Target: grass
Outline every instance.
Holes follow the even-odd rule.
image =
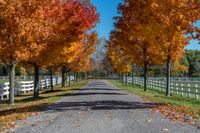
[[[0,80],[0,84],[4,84],[5,82],[9,82],[9,80]]]
[[[197,100],[193,98],[180,97],[180,96],[173,94],[173,96],[168,97],[162,92],[155,91],[151,90],[149,90],[146,92],[144,92],[143,88],[142,88],[138,86],[133,86],[133,87],[130,85],[124,85],[118,81],[113,81],[115,80],[109,82],[113,83],[112,84],[119,88],[126,90],[131,93],[135,94],[142,97],[142,98],[147,99],[151,101],[160,103],[161,105],[165,105],[170,106],[173,108],[175,108],[177,112],[180,112],[185,114],[183,115],[188,115],[192,116],[196,118],[199,118],[200,116],[200,100]]]
[[[67,96],[68,95],[76,92],[76,89],[81,88],[86,85],[88,81],[82,81],[78,83],[76,83],[71,85],[71,87],[61,88],[55,88],[53,92],[49,91],[50,90],[43,91],[42,90],[39,98],[33,98],[33,94],[31,93],[27,95],[21,95],[16,97],[15,100],[15,105],[9,105],[7,100],[0,101],[0,132],[4,130],[6,128],[13,128],[15,127],[15,123],[14,122],[18,120],[24,119],[31,116],[32,115],[38,115],[38,111],[39,112],[46,109],[45,108],[55,102],[61,98],[66,95]]]

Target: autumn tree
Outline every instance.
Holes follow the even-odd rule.
[[[38,77],[35,79],[39,79],[38,70],[39,72],[39,67],[45,66],[50,68],[52,74],[53,65],[54,66],[58,66],[59,65],[63,67],[62,70],[64,71],[66,70],[66,66],[76,56],[79,50],[79,43],[82,39],[83,41],[84,34],[86,31],[91,29],[95,26],[98,21],[98,15],[94,6],[88,1],[87,2],[83,0],[82,1],[76,0],[67,0],[63,2],[62,2],[58,0],[53,3],[54,4],[49,4],[49,8],[47,8],[52,10],[47,10],[45,13],[45,17],[51,24],[52,29],[51,36],[47,39],[45,43],[46,47],[42,50],[38,56],[36,56],[29,60],[30,64],[31,63],[37,68],[35,72],[36,73],[35,77]],[[36,98],[39,94],[38,85],[36,85],[35,92],[35,96]],[[64,79],[63,82],[65,81]]]
[[[90,33],[86,33],[84,39],[79,43],[81,43],[80,52],[76,57],[70,64],[69,66],[71,71],[77,72],[81,72],[86,73],[90,71],[91,71],[92,67],[91,69],[90,59],[92,55],[96,49],[96,45],[98,38],[98,36],[96,32],[92,32]]]
[[[132,63],[139,66],[143,66],[144,70],[144,87],[146,91],[147,71],[150,66],[164,62],[167,64],[167,83],[166,94],[169,95],[170,93],[170,79],[171,63],[175,62],[181,58],[185,45],[189,42],[189,38],[184,36],[199,18],[199,5],[198,0],[193,0],[189,1],[179,0],[178,1],[172,0],[167,1],[159,0],[149,0],[143,1],[129,0],[125,0],[124,3],[119,6],[120,16],[116,18],[115,31],[111,35],[111,42],[120,47],[120,50],[125,51],[126,54],[131,57]]]
[[[200,13],[199,15],[200,10],[199,5],[199,1],[197,0],[186,1],[184,0],[177,0],[179,1],[172,0],[164,1],[160,0],[158,1],[154,1],[152,4],[152,10],[154,13],[154,18],[156,18],[157,22],[161,24],[163,26],[160,30],[159,43],[160,41],[161,46],[160,46],[163,52],[165,63],[166,61],[167,71],[167,82],[166,95],[170,96],[170,77],[171,65],[172,63],[177,61],[178,60],[182,57],[185,46],[189,43],[190,37],[186,37],[185,34],[189,32],[194,26],[195,22],[200,19]]]
[[[131,58],[130,57],[125,54],[127,53],[123,53],[125,52],[119,49],[121,48],[117,46],[116,47],[114,43],[110,42],[109,41],[108,48],[108,53],[107,51],[108,57],[113,68],[113,69],[119,73],[120,73],[122,80],[122,84],[124,80],[123,78],[124,73],[128,73],[131,72],[132,68],[131,61],[130,62]]]
[[[45,5],[51,1],[49,0],[40,1],[34,0],[1,0],[0,3],[0,11],[1,15],[0,22],[1,20],[0,37],[0,51],[1,61],[5,64],[6,64],[8,69],[9,75],[10,88],[9,92],[9,98],[10,104],[14,104],[14,84],[15,68],[16,64],[17,64],[22,61],[27,61],[33,55],[38,55],[42,47],[42,46],[37,44],[36,41],[40,42],[41,41],[48,36],[48,31],[49,29],[44,18],[43,10],[44,10]]]
[[[144,71],[144,91],[148,90],[147,89],[147,74],[151,66],[158,64],[162,62],[162,57],[160,54],[160,50],[158,46],[159,45],[156,41],[159,34],[158,32],[154,32],[156,31],[160,28],[160,24],[156,24],[156,20],[152,18],[151,11],[151,0],[143,1],[126,0],[124,3],[119,6],[119,10],[121,14],[120,16],[115,18],[115,29],[111,34],[110,41],[115,44],[114,47],[119,46],[122,51],[130,58],[130,63],[134,65],[135,64],[140,67],[143,67]]]

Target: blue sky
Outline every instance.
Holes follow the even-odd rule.
[[[117,16],[118,12],[117,11],[117,5],[123,0],[91,0],[92,4],[96,6],[97,8],[97,10],[100,14],[100,21],[96,28],[96,30],[98,33],[100,37],[106,37],[107,39],[109,38],[109,34],[112,29],[114,29],[113,22],[113,17]],[[198,41],[194,40],[192,40],[190,44],[187,47],[187,49],[196,49],[200,50],[200,45],[198,45]],[[197,26],[200,27],[200,21],[195,25],[199,25]]]

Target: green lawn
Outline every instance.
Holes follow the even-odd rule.
[[[2,80],[1,78],[0,83],[1,84],[5,84],[3,83],[8,82],[8,80]]]
[[[173,96],[168,97],[162,92],[155,91],[153,90],[149,90],[146,92],[145,93],[142,87],[136,86],[132,87],[131,85],[123,85],[121,82],[117,81],[113,81],[115,80],[109,82],[113,83],[112,84],[119,88],[126,90],[131,93],[135,94],[142,97],[143,98],[150,100],[154,102],[158,102],[163,105],[171,105],[175,106],[179,108],[179,107],[184,109],[184,107],[188,109],[184,111],[186,112],[184,113],[188,113],[195,117],[200,117],[200,100],[197,100],[193,98],[180,97],[180,96],[173,94]]]

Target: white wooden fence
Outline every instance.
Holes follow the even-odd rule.
[[[34,81],[30,80],[31,81],[17,81],[15,85],[15,92],[16,90],[17,94],[20,94],[22,91],[25,95],[28,92],[29,93],[34,90]],[[50,87],[51,86],[50,77],[48,76],[40,76],[39,86],[40,90],[42,90],[46,88],[46,89]],[[9,96],[9,82],[5,82],[4,84],[0,85],[0,98],[2,101],[4,97],[8,98]],[[62,82],[62,78],[60,77],[53,76],[53,86],[56,86],[61,84]],[[23,78],[21,77],[17,77],[16,75],[16,79],[33,79],[33,77],[31,76],[27,76]],[[70,79],[68,76],[66,80],[69,81],[69,79],[72,81],[74,80],[74,76],[71,76]],[[5,76],[0,76],[0,79],[4,79],[2,80],[9,78]]]
[[[34,90],[34,82],[32,81],[18,81],[17,83],[16,81],[15,88],[16,86],[15,91],[18,93],[16,94],[20,94],[22,91],[25,95],[28,91],[29,93]],[[6,96],[7,99],[9,96],[9,82],[5,82],[4,84],[0,85],[0,98],[2,101],[5,96]],[[50,79],[42,79],[41,81],[40,79],[39,86],[40,90],[42,90],[46,88],[49,88],[51,83],[50,84]],[[60,77],[56,77],[58,78],[53,78],[53,86],[60,85],[62,82],[62,78]]]
[[[1,85],[0,94],[0,98],[2,101],[5,95],[7,99],[9,96],[9,83],[3,83],[5,84]]]
[[[31,93],[29,92],[33,91],[34,87],[34,82],[32,81],[20,81],[22,82],[17,82],[17,86],[16,91],[17,92],[19,93],[24,92],[25,95],[27,91],[28,92]]]
[[[32,75],[23,75],[21,76],[15,76],[15,79],[18,80],[34,80],[34,76]],[[48,75],[40,75],[39,78],[42,79],[48,79],[51,77]],[[0,76],[0,80],[9,80],[9,76]],[[74,80],[74,76],[72,74],[70,78],[72,80]],[[52,77],[56,78],[54,77],[59,77],[55,75]],[[67,81],[69,78],[70,77],[67,77]]]
[[[174,94],[179,95],[183,97],[194,98],[199,99],[200,93],[200,81],[192,79],[195,81],[187,80],[183,79],[182,81],[180,77],[177,81],[177,79],[173,79],[172,77],[170,87],[172,95]],[[166,90],[166,78],[148,78],[147,83],[147,88],[151,89],[152,90],[160,91],[165,92]],[[143,86],[144,84],[144,79],[141,77],[135,77],[132,79],[130,76],[129,78],[128,76],[127,81],[130,85],[132,82],[133,81],[133,84]],[[126,78],[124,78],[124,81],[126,81]]]

